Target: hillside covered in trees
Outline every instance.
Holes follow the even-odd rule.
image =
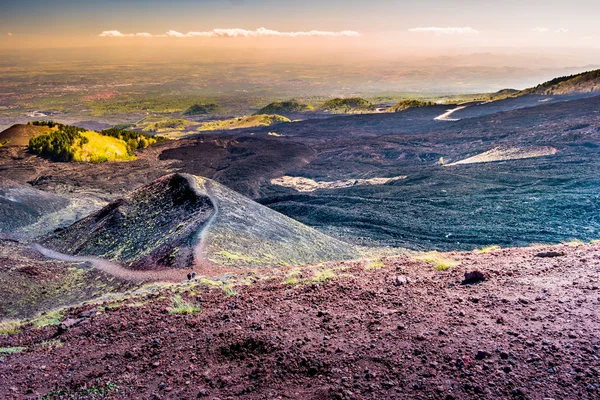
[[[302,112],[311,111],[312,107],[294,100],[288,100],[290,101],[277,102],[273,102],[262,108],[252,115],[271,114],[281,114],[298,113]]]
[[[100,132],[88,131],[83,128],[55,123],[51,122],[33,122],[33,126],[44,126],[54,129],[50,132],[30,139],[28,149],[33,153],[55,161],[72,162],[90,162],[127,161],[136,159],[133,152],[165,139],[161,137],[155,137],[142,133],[126,131],[113,128]]]
[[[402,100],[385,111],[392,112],[398,112],[406,110],[406,109],[423,107],[436,105],[435,103],[427,101],[413,100]]]
[[[357,113],[370,112],[375,110],[375,106],[370,102],[360,97],[354,98],[337,98],[329,100],[322,104],[320,108],[321,110],[326,112],[343,114],[344,113]]]
[[[554,95],[563,95],[585,93],[600,92],[600,69],[574,75],[559,77],[546,82],[529,89],[522,91],[521,94]]]

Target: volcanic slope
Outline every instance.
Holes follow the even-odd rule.
[[[221,271],[230,266],[237,268],[283,266],[353,258],[358,254],[349,246],[257,203],[211,180],[186,174],[175,174],[163,177],[110,204],[101,210],[44,240],[43,245],[59,252],[79,256],[93,256],[122,263],[132,270],[145,270],[169,268],[194,268],[204,272],[216,270]]]
[[[22,124],[16,124],[0,133],[0,145],[9,146],[27,146],[30,139],[50,132],[52,129],[45,126],[38,126]]]
[[[68,199],[57,195],[41,191],[33,188],[28,185],[24,185],[7,180],[0,179],[0,233],[12,233],[19,228],[37,222],[43,215],[56,212],[67,207],[70,203]]]

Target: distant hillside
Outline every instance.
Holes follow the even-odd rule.
[[[143,130],[149,132],[166,132],[174,130],[182,130],[192,124],[191,122],[183,119],[165,119],[167,120],[162,120],[154,122],[148,123],[143,126]]]
[[[362,98],[356,97],[358,98],[338,98],[332,99],[327,101],[321,105],[320,110],[333,113],[360,113],[374,111],[375,107],[372,103]]]
[[[281,115],[269,115],[259,114],[255,115],[225,120],[207,122],[201,125],[198,129],[200,131],[223,130],[257,127],[262,126],[268,126],[281,123],[291,122],[291,120]]]
[[[556,78],[532,88],[522,91],[521,94],[554,95],[584,94],[587,93],[600,92],[600,70],[596,70],[587,72],[579,74]]]
[[[219,106],[216,104],[209,104],[195,104],[191,106],[181,114],[187,116],[192,116],[205,115],[213,113],[219,110]]]
[[[34,138],[52,131],[53,129],[46,126],[36,126],[29,124],[16,124],[0,133],[0,146],[28,146],[30,139]]]
[[[297,113],[304,112],[312,110],[312,107],[294,100],[288,101],[271,103],[252,115],[271,114],[282,114]]]
[[[238,268],[306,264],[355,257],[356,253],[351,246],[336,240],[253,201],[211,180],[186,174],[174,174],[162,178],[134,192],[45,240],[44,245],[64,253],[75,255],[96,256],[120,262],[133,269],[143,270],[161,268],[192,268],[228,266]]]
[[[417,108],[436,105],[434,104],[436,103],[417,100],[403,100],[386,110],[388,112],[398,112],[406,110],[412,108]]]

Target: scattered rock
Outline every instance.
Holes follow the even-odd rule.
[[[467,272],[465,274],[465,278],[462,283],[464,285],[471,284],[475,284],[486,280],[488,276],[484,273],[478,270],[473,270],[475,271]]]
[[[71,318],[63,321],[59,326],[59,330],[60,332],[64,332],[71,328],[72,328],[82,323],[85,319],[86,318],[81,318],[73,319],[75,318]]]
[[[394,284],[395,286],[399,286],[408,285],[410,282],[409,278],[407,276],[401,275],[400,276],[396,276],[394,280]]]
[[[560,257],[565,256],[565,253],[561,252],[553,251],[549,251],[545,252],[542,252],[538,253],[535,255],[536,257],[545,258],[549,258]]]

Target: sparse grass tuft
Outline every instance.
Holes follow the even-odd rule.
[[[441,271],[445,271],[451,268],[459,265],[460,263],[459,261],[448,258],[445,257],[436,251],[431,251],[433,252],[426,253],[416,257],[415,259],[418,260],[423,261],[433,266],[436,270]]]
[[[368,263],[365,267],[365,271],[373,270],[381,268],[385,266],[384,262],[380,259],[374,261],[372,261]]]
[[[22,324],[22,322],[17,320],[5,320],[0,322],[0,335],[8,335],[18,333]]]
[[[48,326],[55,325],[59,325],[63,316],[64,315],[62,311],[50,311],[37,317],[32,321],[36,328],[42,328]]]
[[[300,270],[299,269],[295,269],[291,271],[290,271],[283,281],[283,284],[290,285],[294,285],[299,283],[298,275],[300,274]]]
[[[308,284],[312,284],[316,283],[323,282],[337,278],[333,270],[331,269],[322,269],[324,270],[319,270],[315,271],[314,275],[307,282]]]
[[[75,390],[58,390],[50,392],[43,396],[40,400],[76,399],[81,399],[98,400],[112,398],[114,393],[118,392],[119,386],[109,381],[98,385],[84,386]]]
[[[172,303],[172,307],[170,311],[171,314],[185,314],[183,315],[192,314],[196,314],[202,311],[201,307],[195,305],[195,304],[187,302],[178,294],[173,297]]]
[[[500,246],[496,245],[488,245],[490,246],[485,246],[480,249],[477,249],[473,251],[478,254],[488,253],[494,250],[500,249]]]
[[[581,240],[577,239],[573,239],[575,240],[563,241],[562,243],[569,246],[575,247],[586,244]]]
[[[7,354],[7,355],[20,353],[26,350],[28,348],[24,347],[3,347],[5,348],[0,348],[0,354]]]
[[[226,296],[229,297],[239,294],[238,293],[234,288],[233,285],[229,284],[226,284],[222,286],[222,290],[224,291]]]

